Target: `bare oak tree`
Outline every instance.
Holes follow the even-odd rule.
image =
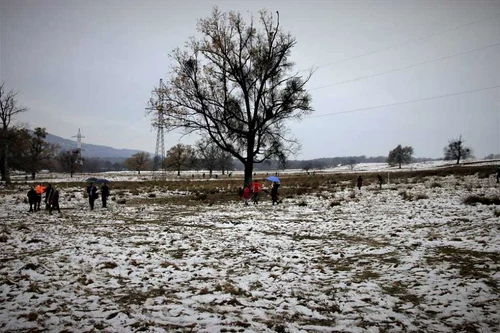
[[[460,160],[468,158],[472,156],[472,149],[464,146],[464,141],[460,135],[459,138],[450,140],[447,146],[444,147],[443,151],[445,160],[456,160],[456,164],[459,164]]]
[[[139,175],[142,170],[145,170],[150,160],[149,154],[145,152],[139,152],[135,154],[134,154],[129,158],[125,160],[125,165],[129,170],[133,170],[138,172]]]
[[[167,155],[165,162],[167,168],[176,171],[178,176],[182,170],[186,170],[193,166],[196,159],[196,153],[194,149],[189,145],[177,144],[168,150]]]
[[[298,148],[298,142],[290,136],[284,122],[290,119],[299,119],[304,115],[312,112],[310,96],[304,86],[313,73],[307,73],[304,77],[298,72],[292,72],[293,64],[290,59],[292,49],[296,44],[296,39],[281,29],[278,13],[275,18],[264,10],[260,12],[258,24],[251,18],[249,24],[245,22],[241,14],[235,12],[223,13],[215,8],[211,16],[199,21],[197,30],[203,36],[199,39],[191,38],[184,49],[176,49],[171,56],[173,60],[172,75],[167,81],[161,98],[150,101],[151,110],[161,110],[164,127],[168,129],[182,128],[186,133],[197,133],[209,138],[223,150],[229,153],[244,164],[245,184],[250,185],[252,179],[253,165],[276,157],[277,151],[282,155],[295,152]]]
[[[9,162],[9,144],[10,142],[9,127],[14,116],[17,114],[28,111],[28,109],[19,105],[17,99],[17,93],[13,92],[12,90],[8,92],[5,89],[5,85],[3,82],[0,86],[0,118],[1,122],[0,135],[0,159],[2,163],[0,168],[1,174],[1,180],[6,181],[7,184],[10,183]]]
[[[407,164],[411,163],[413,152],[414,152],[412,147],[410,146],[403,147],[399,144],[397,147],[389,152],[389,155],[387,161],[390,165],[399,165],[399,169],[401,169],[401,165],[403,164]]]

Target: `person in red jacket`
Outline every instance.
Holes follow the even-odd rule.
[[[262,187],[262,186],[258,181],[254,181],[251,185],[251,189],[253,194],[253,202],[254,204],[258,204],[259,194],[259,192]]]
[[[243,190],[243,198],[245,205],[248,205],[248,202],[250,198],[251,192],[250,188],[246,186],[245,186]]]

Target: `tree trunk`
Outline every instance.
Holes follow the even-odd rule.
[[[399,169],[401,169],[402,164],[400,162],[399,165]]]
[[[31,175],[32,180],[35,180],[35,177],[36,173],[34,172],[32,172]]]
[[[244,180],[244,186],[246,186],[250,187],[251,183],[252,183],[253,165],[253,158],[247,158],[246,162],[245,160]]]
[[[3,166],[4,168],[3,169],[2,180],[6,182],[6,184],[10,184],[11,183],[9,171],[8,160],[8,143],[6,142],[5,141],[2,154],[3,152],[4,158],[3,162],[4,162]],[[4,131],[5,132],[6,132],[5,128]]]
[[[460,161],[461,156],[459,155],[457,158],[457,163],[456,164],[458,165]]]
[[[138,171],[138,175],[140,175],[140,169],[136,170]]]
[[[244,180],[244,186],[246,186],[250,187],[252,182],[253,168],[254,154],[255,134],[250,132],[247,138],[247,157],[245,161]]]

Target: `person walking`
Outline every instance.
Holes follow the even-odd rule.
[[[44,202],[45,206],[45,210],[49,210],[50,208],[50,201],[49,199],[52,194],[53,189],[51,184],[48,184],[44,191],[45,195]]]
[[[377,177],[378,178],[379,188],[380,189],[382,189],[383,179],[381,175],[379,173]]]
[[[52,189],[51,194],[49,198],[49,214],[52,214],[52,210],[57,209],[57,210],[60,215],[59,198],[59,192],[57,189],[53,188]]]
[[[253,202],[254,204],[258,204],[259,196],[259,192],[262,187],[262,186],[258,181],[254,181],[251,185],[251,189],[253,194]]]
[[[278,204],[279,204],[278,197],[278,189],[280,185],[279,183],[275,182],[274,181],[272,187],[271,191],[271,195],[272,203],[273,205]]]
[[[245,186],[243,190],[243,198],[245,205],[248,205],[248,201],[249,201],[251,195],[251,191],[249,187],[247,186]]]
[[[361,178],[361,174],[357,179],[357,186],[360,191],[362,186],[363,181],[362,176]]]
[[[89,186],[87,188],[87,193],[89,197],[89,200],[90,210],[93,210],[94,208],[94,204],[95,200],[98,196],[97,192],[97,188],[94,186],[92,182],[91,182]]]
[[[28,200],[29,206],[30,204],[29,212],[33,212],[34,210],[36,211],[37,194],[33,186],[32,186],[28,192],[27,194]]]
[[[107,199],[110,193],[109,190],[109,189],[105,182],[101,187],[101,191],[102,207],[105,208],[106,208]]]
[[[40,182],[39,184],[35,186],[36,197],[35,210],[40,210],[41,200],[42,200],[42,196],[45,190],[45,188]]]

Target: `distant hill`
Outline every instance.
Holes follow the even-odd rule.
[[[136,153],[141,151],[140,150],[124,149],[118,149],[107,146],[82,143],[82,156],[87,157],[104,158],[102,159],[111,158],[127,158]],[[46,141],[50,143],[59,145],[62,150],[71,150],[77,148],[77,141],[67,139],[57,136],[48,133]],[[150,153],[151,157],[154,154]]]

